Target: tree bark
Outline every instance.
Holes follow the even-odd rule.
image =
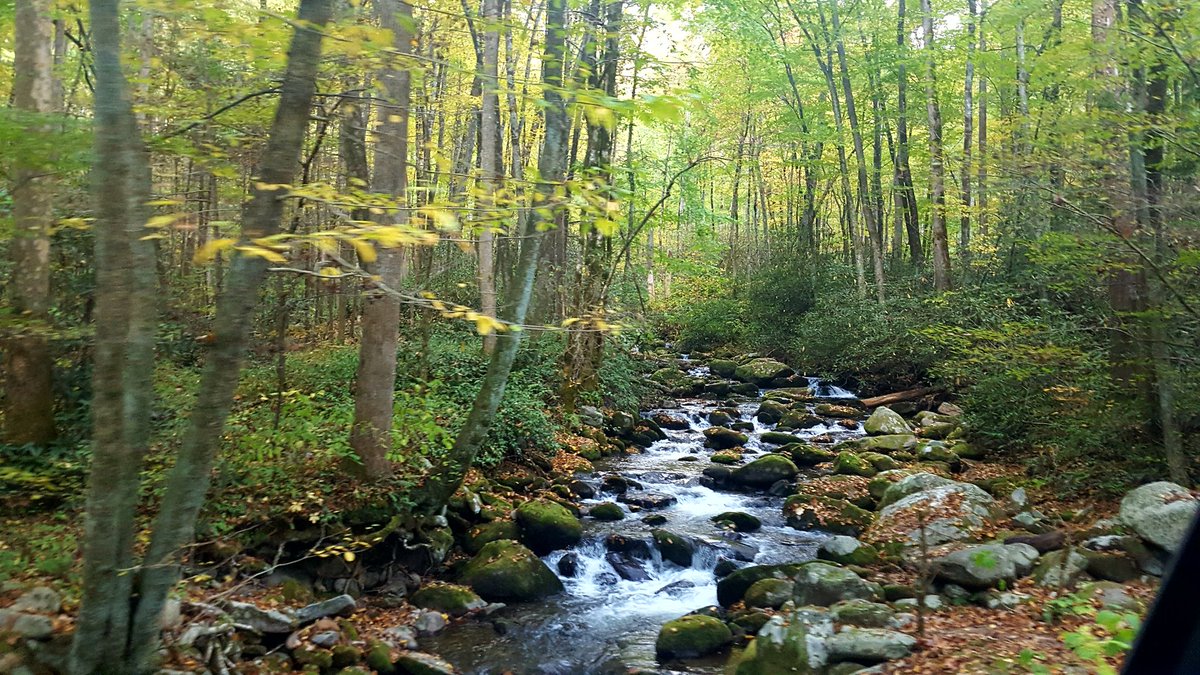
[[[909,159],[909,142],[907,116],[907,76],[906,61],[908,50],[908,36],[905,24],[906,14],[906,0],[897,0],[897,46],[900,52],[897,61],[897,121],[896,178],[902,200],[904,220],[911,260],[914,268],[921,269],[924,264],[924,253],[921,240],[919,218]]]
[[[389,477],[392,472],[387,456],[391,449],[391,437],[399,330],[400,304],[397,298],[385,292],[370,292],[363,309],[359,362],[356,375],[355,410],[350,442],[361,463],[361,475],[369,481]],[[407,63],[391,63],[382,70],[381,77],[386,100],[379,104],[380,118],[376,146],[372,189],[393,199],[395,206],[374,217],[381,228],[407,223],[407,186],[409,115],[411,96],[410,74]],[[403,0],[376,0],[376,10],[381,26],[393,33],[392,46],[401,59],[411,53],[412,6]],[[394,247],[382,247],[373,270],[389,288],[397,288],[403,283],[407,270],[407,251]]]
[[[483,221],[478,240],[479,285],[482,314],[493,318],[497,316],[496,265],[495,260],[496,244],[493,219],[496,215],[494,199],[500,167],[495,151],[500,136],[499,93],[498,73],[500,0],[484,0],[482,16],[485,25],[482,41],[482,91],[480,127],[480,180],[483,196],[480,201]],[[490,331],[483,338],[484,353],[491,354],[496,346],[496,335]]]
[[[964,125],[963,138],[963,158],[961,172],[961,205],[959,253],[965,275],[970,255],[972,197],[971,186],[972,164],[972,144],[974,129],[974,110],[973,95],[975,67],[974,59],[977,6],[976,0],[968,0],[967,34],[968,39],[964,81],[963,116]]]
[[[52,228],[55,185],[49,164],[37,167],[31,163],[16,168],[10,187],[12,203],[13,235],[8,249],[13,269],[10,281],[10,308],[23,324],[3,340],[5,384],[3,436],[6,443],[44,445],[56,438],[52,375],[53,357],[48,339],[50,299],[50,233]],[[12,107],[30,115],[31,134],[52,134],[50,126],[37,118],[57,111],[60,107],[51,48],[54,42],[49,0],[17,0],[15,10]]]
[[[952,285],[947,231],[945,217],[945,195],[944,159],[942,140],[942,123],[936,88],[935,52],[932,9],[929,0],[921,0],[923,19],[923,38],[927,57],[926,64],[925,84],[930,145],[930,164],[931,224],[934,278],[935,289],[939,292],[949,291]]]
[[[555,194],[566,174],[568,120],[565,102],[561,93],[565,47],[566,0],[547,0],[545,41],[543,58],[544,136],[538,163],[539,180],[535,202],[537,206],[522,232],[518,268],[510,302],[506,304],[506,320],[517,327],[524,321],[532,294],[542,238],[541,230],[556,223],[559,202]],[[511,328],[499,335],[482,385],[466,421],[446,459],[430,475],[426,483],[423,504],[427,511],[439,511],[458,488],[486,439],[503,395],[521,340],[522,332]]]

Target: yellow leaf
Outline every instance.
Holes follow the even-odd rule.
[[[483,315],[479,315],[474,318],[474,320],[477,332],[481,335],[486,335],[494,332],[495,321],[489,317]]]
[[[346,562],[352,562],[356,559],[356,555],[351,551],[347,551],[343,553],[343,557]]]
[[[183,217],[184,217],[184,214],[165,214],[153,216],[149,219],[144,227],[151,228],[161,228],[172,224]]]
[[[333,278],[337,278],[343,276],[342,272],[338,268],[334,267],[323,267],[318,272],[320,276],[324,277]]]
[[[194,260],[195,264],[205,264],[214,260],[219,253],[232,247],[236,243],[236,239],[230,238],[222,238],[209,241],[196,252],[194,256]]]
[[[350,242],[353,246],[361,262],[369,264],[372,263],[377,259],[377,254],[373,246],[369,243],[360,239],[351,239]]]

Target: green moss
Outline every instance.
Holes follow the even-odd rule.
[[[666,623],[661,629],[655,644],[656,653],[662,658],[693,658],[713,653],[721,650],[732,641],[732,634],[726,624],[717,618],[701,615],[690,615]]]
[[[518,526],[512,520],[497,520],[492,522],[477,526],[469,531],[464,549],[470,554],[476,554],[488,543],[500,540],[516,540],[519,536]]]
[[[516,509],[515,520],[521,532],[521,541],[539,555],[544,555],[552,551],[569,547],[579,542],[582,537],[582,525],[575,515],[562,505],[546,499],[535,499],[526,502]]]
[[[466,566],[462,575],[462,581],[470,587],[485,600],[506,602],[536,600],[563,591],[563,586],[558,577],[531,551],[514,540],[500,540],[487,543]]]
[[[616,521],[624,519],[625,513],[621,506],[614,502],[603,502],[591,508],[588,514],[591,518],[602,521]]]
[[[878,472],[870,463],[855,453],[847,451],[842,451],[835,457],[833,471],[838,474],[872,477]]]
[[[411,604],[421,608],[433,610],[454,616],[461,616],[483,607],[487,604],[474,592],[469,588],[459,585],[444,583],[432,583],[422,587],[413,594],[410,599]]]

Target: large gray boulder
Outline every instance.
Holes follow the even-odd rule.
[[[1200,504],[1192,493],[1179,485],[1168,482],[1154,482],[1136,488],[1128,493],[1121,501],[1119,519],[1143,539],[1172,553],[1178,550],[1187,532],[1190,523]]]
[[[935,560],[937,578],[971,589],[981,590],[996,586],[1001,582],[1009,583],[1028,574],[1032,569],[1039,556],[1038,551],[1028,544],[985,544],[957,550]]]
[[[969,539],[975,530],[981,527],[993,517],[994,499],[983,490],[975,485],[938,479],[947,483],[910,494],[882,509],[871,528],[869,539],[890,540],[899,534],[915,544],[922,542],[921,527],[917,524],[924,519],[925,545],[934,546],[949,542]],[[901,480],[886,491],[884,502],[895,489],[920,475]]]
[[[864,580],[851,570],[835,565],[819,562],[804,564],[796,576],[794,586],[794,599],[797,606],[811,605],[828,606],[843,600],[859,599],[874,600],[883,598],[882,588],[877,584]]]
[[[904,477],[891,484],[885,492],[879,503],[880,508],[886,507],[916,493],[938,487],[955,484],[957,482],[928,472],[921,472]]]
[[[901,416],[886,406],[881,406],[876,408],[870,416],[864,423],[864,430],[871,436],[902,434],[912,434],[913,430]]]
[[[825,640],[833,635],[833,626],[826,612],[809,609],[799,609],[787,615],[776,615],[762,627],[745,651],[735,670],[735,675],[778,675],[782,673],[793,675],[809,675],[822,672],[828,660]]]
[[[912,636],[896,631],[878,628],[852,628],[836,633],[825,640],[830,662],[852,661],[858,663],[877,663],[902,658],[908,655],[917,642]]]
[[[735,379],[760,386],[767,386],[774,380],[778,378],[786,378],[795,372],[785,364],[770,358],[757,358],[737,367],[734,373]]]

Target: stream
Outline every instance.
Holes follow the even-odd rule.
[[[607,458],[595,462],[596,473],[579,477],[597,488],[596,498],[582,501],[583,512],[603,501],[618,501],[619,495],[603,491],[603,478],[615,474],[636,482],[625,498],[663,494],[676,500],[665,507],[632,512],[627,503],[623,521],[603,522],[584,517],[584,541],[569,551],[556,551],[543,558],[553,571],[563,556],[573,553],[577,559],[575,577],[562,577],[566,592],[543,602],[511,606],[488,620],[469,622],[421,642],[468,674],[571,675],[621,673],[639,669],[662,673],[721,673],[728,656],[663,665],[656,662],[654,643],[662,623],[716,603],[715,567],[722,558],[734,559],[739,566],[813,560],[818,546],[828,535],[795,530],[785,524],[781,509],[784,498],[757,492],[737,492],[711,489],[702,484],[703,470],[711,465],[702,432],[709,427],[708,413],[724,404],[710,399],[679,399],[675,407],[643,411],[643,416],[665,413],[688,420],[688,429],[664,430],[668,437],[639,454]],[[653,527],[642,520],[652,514],[666,517],[663,529],[692,538],[697,544],[690,568],[663,561],[652,545],[651,559],[644,564],[647,580],[635,581],[619,578],[606,558],[605,539],[613,534],[648,541]],[[756,398],[739,397],[740,421],[754,424],[745,447],[750,460],[775,447],[762,443],[759,435],[774,428],[754,419],[762,395]],[[726,511],[742,511],[762,520],[762,528],[752,533],[735,533],[720,529],[711,518]],[[863,430],[825,424],[791,432],[802,439],[821,437],[835,441],[862,435]],[[853,397],[851,393],[809,378],[817,401]],[[693,376],[708,376],[707,366],[689,368]]]

